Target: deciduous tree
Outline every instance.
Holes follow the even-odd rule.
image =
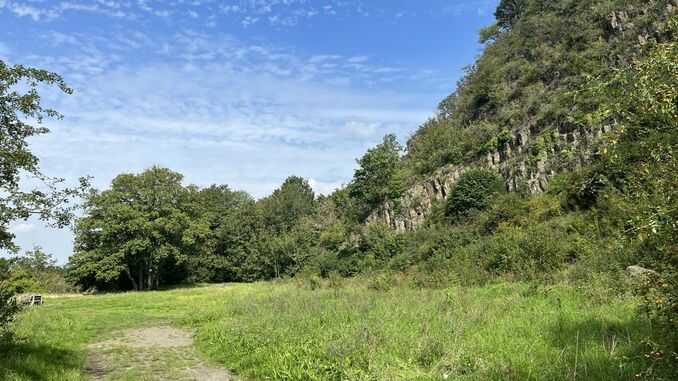
[[[78,220],[76,227],[75,254],[71,257],[69,277],[83,287],[150,289],[183,279],[182,274],[187,257],[184,239],[191,220],[186,208],[187,192],[181,183],[182,175],[164,168],[153,167],[140,174],[122,174],[115,178],[110,189],[102,192],[92,192],[85,204],[85,216]]]

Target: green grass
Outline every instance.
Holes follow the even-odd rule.
[[[643,370],[644,364],[637,344],[650,333],[646,323],[637,317],[635,300],[628,298],[614,298],[602,302],[566,285],[542,288],[516,283],[504,283],[478,288],[455,287],[442,290],[424,290],[398,286],[386,292],[371,290],[358,281],[351,281],[341,288],[308,290],[293,283],[265,283],[202,287],[166,291],[47,299],[47,304],[24,312],[15,327],[20,343],[0,349],[0,380],[81,380],[88,344],[110,338],[115,332],[128,328],[168,324],[196,331],[198,349],[209,359],[232,370],[246,380],[574,380],[627,380]]]

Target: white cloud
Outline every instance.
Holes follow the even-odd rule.
[[[34,224],[25,222],[20,222],[18,223],[14,223],[10,225],[9,230],[11,233],[15,234],[28,233],[34,231],[36,227]]]
[[[312,55],[308,61],[311,63],[322,63],[324,62],[337,60],[341,58],[341,56],[339,55]]]
[[[0,0],[0,9],[6,8],[19,17],[29,17],[35,21],[49,21],[71,13],[93,14],[116,18],[125,18],[136,21],[150,15],[164,19],[175,18],[197,19],[201,14],[211,15],[205,26],[212,27],[218,23],[217,18],[227,17],[236,18],[244,28],[264,20],[273,27],[291,27],[319,16],[332,17],[342,14],[353,14],[367,16],[375,6],[366,4],[359,0],[329,0],[319,5],[307,0],[271,0],[233,1],[228,5],[216,0],[168,1],[130,0],[123,1],[105,0],[74,0],[54,1],[32,0]]]
[[[24,4],[20,4],[9,2],[4,6],[8,7],[11,12],[20,17],[29,17],[35,21],[38,21],[42,19],[52,19],[57,17],[57,13],[51,10],[46,10],[35,7],[30,5]]]
[[[259,21],[259,17],[246,16],[241,22],[241,24],[245,27],[255,24]]]
[[[325,182],[317,180],[313,178],[308,179],[309,184],[316,194],[328,195],[346,183],[342,182]]]
[[[356,57],[352,57],[347,60],[350,63],[356,64],[360,63],[364,63],[368,61],[369,59],[369,57],[365,56],[354,56]]]

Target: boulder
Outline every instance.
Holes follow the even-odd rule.
[[[658,274],[656,271],[642,267],[637,265],[632,265],[634,266],[628,266],[626,269],[626,274],[633,278],[638,278],[652,276],[657,276]]]

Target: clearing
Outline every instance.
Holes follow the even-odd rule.
[[[298,281],[206,286],[162,291],[58,298],[47,296],[45,305],[29,308],[20,316],[15,329],[20,341],[0,350],[0,379],[9,381],[160,380],[229,380],[231,370],[240,380],[566,380],[628,380],[648,369],[639,343],[652,334],[649,324],[637,315],[635,298],[600,288],[581,289],[564,283],[548,286],[519,283],[500,283],[479,287],[451,287],[444,289],[421,289],[409,284],[393,284],[375,291],[369,280],[358,279],[336,284],[311,284]]]

